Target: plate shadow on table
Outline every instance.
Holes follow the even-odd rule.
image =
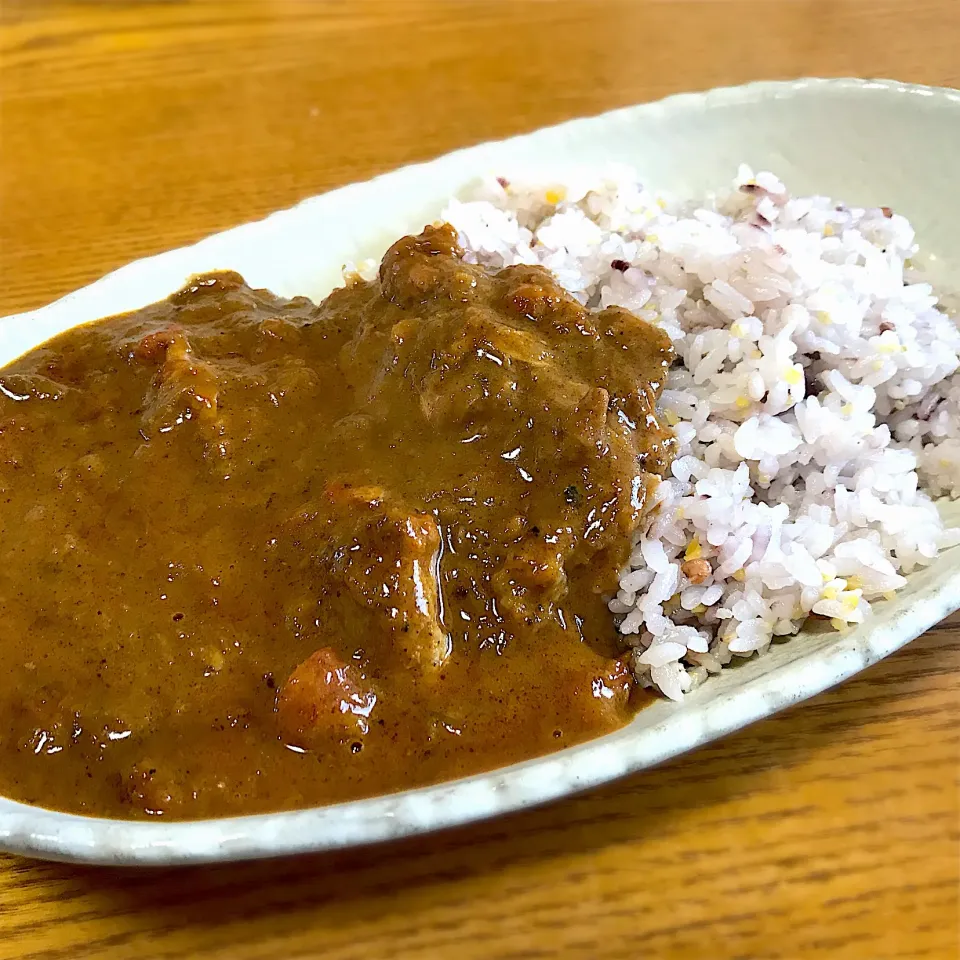
[[[194,927],[209,930],[233,922],[249,923],[269,916],[315,928],[361,924],[385,910],[416,909],[426,894],[457,886],[468,897],[471,879],[487,890],[506,871],[549,873],[554,865],[572,880],[608,848],[627,846],[641,861],[654,838],[676,837],[675,856],[681,860],[698,858],[688,832],[702,827],[709,842],[750,842],[752,815],[730,814],[731,798],[785,789],[791,770],[823,752],[836,768],[830,778],[844,778],[843,755],[876,738],[879,721],[913,710],[931,675],[960,669],[960,647],[955,638],[960,619],[955,617],[842,687],[654,770],[643,772],[602,788],[539,808],[436,834],[366,848],[264,862],[143,870],[43,864],[19,858],[7,859],[16,883],[41,886],[60,903],[82,899],[81,917],[91,911],[139,915],[136,926],[153,934]],[[810,797],[783,796],[783,802],[766,816],[779,818],[810,813]],[[938,711],[929,715],[930,736],[951,730],[955,719]],[[650,897],[681,896],[679,871]]]

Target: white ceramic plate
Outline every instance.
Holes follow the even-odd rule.
[[[162,299],[194,273],[219,268],[237,269],[252,284],[286,295],[324,296],[339,280],[342,263],[380,255],[390,241],[436,218],[445,200],[478,175],[528,166],[625,161],[637,166],[650,185],[679,194],[694,194],[728,183],[740,161],[776,171],[796,193],[826,193],[854,203],[892,206],[915,222],[933,280],[956,291],[960,285],[960,194],[955,173],[960,150],[960,92],[884,81],[806,80],[788,83],[763,83],[676,97],[550,128],[506,141],[478,146],[333,192],[185,248],[133,263],[39,311],[0,321],[0,364],[68,327]],[[243,859],[345,847],[432,830],[490,816],[566,795],[663,761],[826,689],[897,649],[960,606],[960,551],[959,547],[916,576],[894,602],[878,605],[870,622],[845,635],[803,635],[704,684],[681,704],[657,702],[617,733],[555,755],[464,780],[380,798],[296,812],[186,823],[109,821],[57,813],[0,799],[0,848],[46,858],[96,863],[159,864]]]

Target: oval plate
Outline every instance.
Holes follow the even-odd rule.
[[[932,280],[956,291],[960,251],[960,197],[956,185],[956,159],[960,154],[960,92],[881,81],[808,79],[789,83],[761,83],[679,96],[553,127],[498,143],[483,144],[304,201],[296,207],[209,238],[197,244],[131,264],[41,310],[0,320],[0,363],[5,363],[65,328],[157,301],[180,287],[191,274],[224,267],[239,271],[250,283],[289,297],[301,293],[320,300],[339,281],[342,264],[380,255],[390,241],[436,218],[446,200],[477,175],[521,168],[622,161],[636,166],[650,186],[679,195],[697,195],[730,182],[740,162],[775,171],[795,193],[825,193],[853,203],[893,206],[914,221]],[[259,858],[365,844],[468,822],[561,797],[662,762],[824,690],[896,650],[960,606],[960,551],[957,547],[914,576],[894,601],[877,605],[873,619],[847,634],[804,634],[707,682],[679,704],[656,702],[621,731],[561,753],[459,781],[378,798],[301,811],[193,822],[126,822],[62,814],[0,799],[0,849],[44,858],[89,863],[150,865]],[[952,519],[960,521],[958,504],[946,505]]]

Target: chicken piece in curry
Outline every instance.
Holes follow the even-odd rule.
[[[297,808],[363,797],[477,773],[583,741],[625,725],[640,704],[606,602],[615,589],[653,482],[669,465],[673,441],[654,408],[672,357],[666,335],[622,309],[586,310],[539,267],[511,266],[494,273],[465,261],[453,228],[440,224],[392,245],[372,282],[354,279],[319,305],[251,289],[234,273],[201,276],[163,303],[66,332],[0,370],[0,666],[6,679],[0,702],[0,792],[17,800],[75,812],[118,817],[196,818]]]

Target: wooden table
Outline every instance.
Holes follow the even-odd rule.
[[[955,958],[960,940],[959,621],[954,619],[844,687],[679,761],[578,798],[493,822],[370,850],[263,864],[142,873],[75,868],[0,857],[0,958],[176,957],[487,958]],[[36,306],[133,258],[176,246],[338,185],[463,145],[682,90],[768,77],[860,74],[960,86],[960,19],[955,0],[758,0],[538,2],[227,0],[56,3],[0,1],[0,314]]]

